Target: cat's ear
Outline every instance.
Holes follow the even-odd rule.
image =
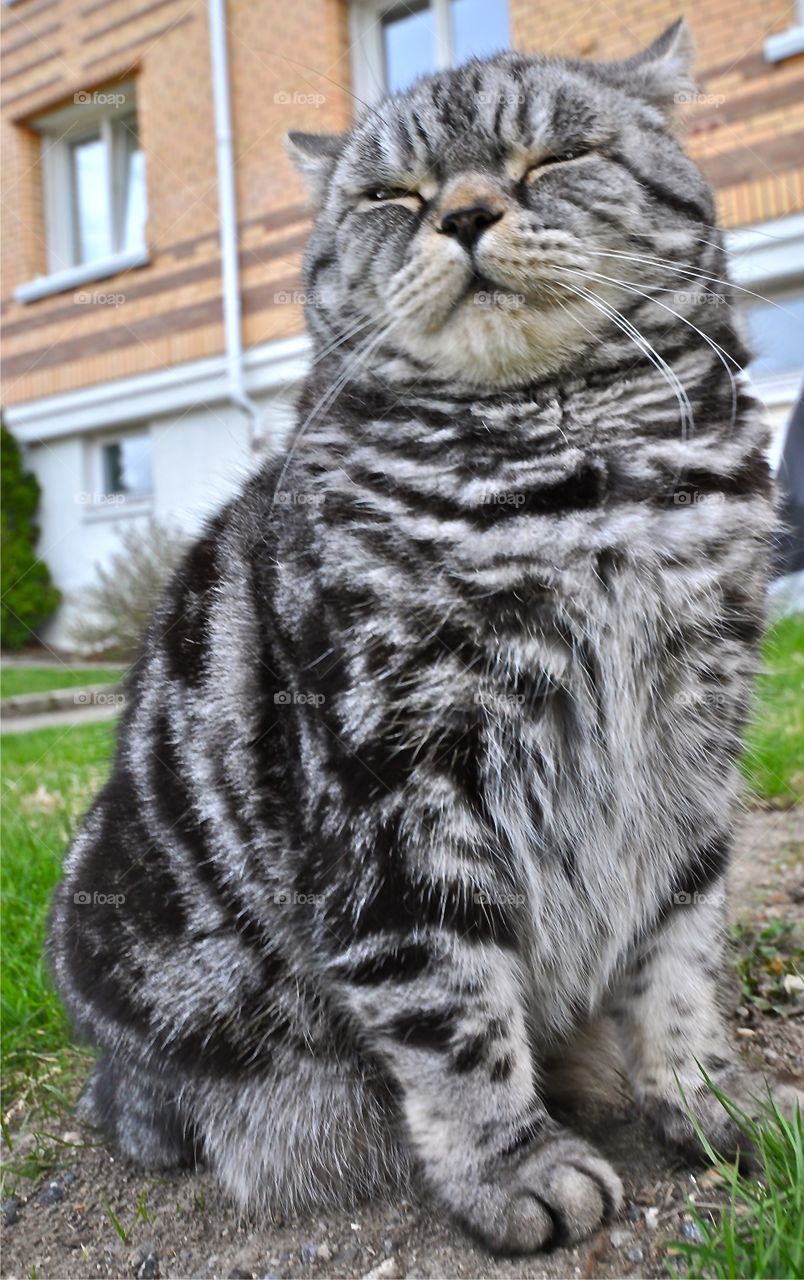
[[[694,100],[696,88],[693,75],[694,47],[690,30],[684,18],[679,18],[646,48],[627,59],[610,65],[619,80],[633,95],[651,103],[670,117],[676,115],[680,106]]]
[[[345,135],[333,134],[317,134],[294,131],[288,134],[287,143],[292,160],[303,177],[310,193],[316,202],[321,200],[327,183],[345,142]]]

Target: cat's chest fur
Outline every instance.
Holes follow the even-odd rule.
[[[629,493],[619,478],[628,468],[604,445],[585,449],[562,430],[549,450],[445,469],[366,445],[349,460],[348,480],[329,483],[354,499],[349,521],[329,526],[324,578],[327,597],[360,601],[340,637],[351,678],[327,706],[335,733],[385,787],[399,789],[427,815],[429,868],[447,876],[475,876],[478,861],[466,851],[487,838],[504,873],[496,891],[511,898],[526,931],[544,1024],[560,1033],[570,1007],[594,1009],[636,938],[669,898],[693,831],[715,825],[732,789],[706,777],[705,745],[722,711],[712,699],[702,642],[723,568],[705,555],[707,537],[720,538],[719,514],[650,500],[664,481],[650,476],[647,492]]]

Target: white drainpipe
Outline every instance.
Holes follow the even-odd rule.
[[[239,276],[236,196],[231,115],[226,17],[226,0],[208,0],[219,198],[219,238],[222,268],[222,286],[228,394],[231,402],[248,416],[251,426],[251,445],[256,448],[262,441],[262,421],[260,409],[245,390]]]

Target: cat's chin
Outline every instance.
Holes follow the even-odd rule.
[[[438,329],[425,332],[406,325],[403,331],[397,331],[397,339],[407,354],[427,364],[443,380],[451,379],[465,388],[511,389],[557,373],[571,365],[592,335],[595,315],[579,317],[577,305],[560,302],[553,291],[525,295],[502,284],[476,278]]]

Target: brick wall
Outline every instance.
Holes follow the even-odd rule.
[[[2,11],[4,90],[2,103],[4,167],[3,256],[4,403],[12,404],[219,353],[223,349],[216,165],[206,0],[25,0]],[[228,15],[245,342],[249,346],[302,331],[301,309],[280,299],[299,285],[299,268],[307,225],[302,186],[283,149],[283,136],[293,127],[336,131],[348,123],[350,112],[346,0],[258,0],[229,0]],[[40,114],[70,103],[79,90],[112,90],[118,81],[135,79],[140,137],[146,156],[148,266],[26,305],[13,301],[14,288],[46,270],[38,136],[27,122]]]

